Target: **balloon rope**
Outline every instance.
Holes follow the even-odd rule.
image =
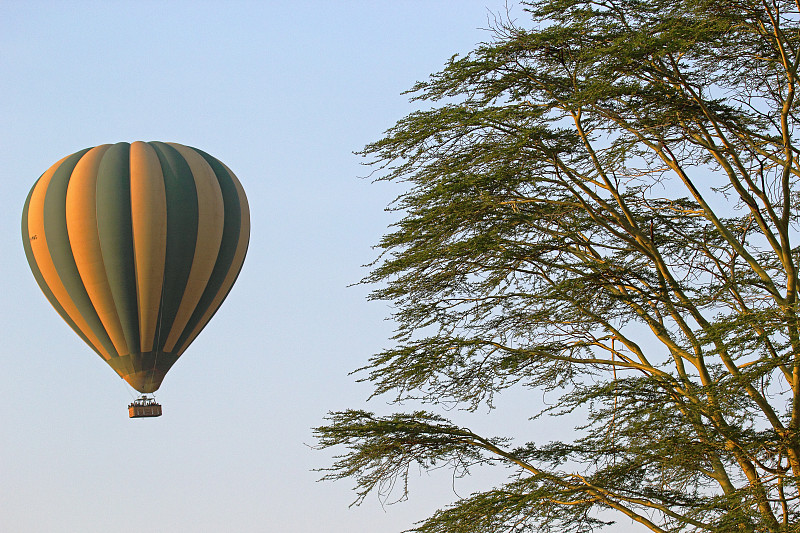
[[[124,380],[120,380],[121,385],[126,391],[129,395],[132,401],[134,399],[139,396],[138,395],[134,393],[131,386]]]

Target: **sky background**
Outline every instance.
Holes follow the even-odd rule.
[[[501,479],[480,471],[471,479],[453,480],[447,471],[412,476],[410,501],[390,505],[373,495],[359,507],[348,508],[355,496],[349,481],[319,483],[318,469],[330,464],[330,453],[313,450],[312,427],[321,425],[326,411],[357,407],[389,413],[386,398],[367,400],[371,389],[348,374],[389,344],[392,328],[386,303],[366,301],[367,287],[355,286],[376,254],[372,247],[395,218],[383,208],[401,190],[393,185],[370,183],[357,151],[415,108],[402,92],[439,69],[452,54],[467,52],[491,36],[486,30],[495,14],[506,13],[505,0],[396,1],[54,2],[7,0],[0,2],[0,179],[4,188],[0,198],[0,316],[5,341],[0,356],[0,528],[5,532],[333,532],[402,531],[452,500]],[[227,164],[238,176],[248,195],[252,219],[250,249],[239,279],[218,314],[170,372],[156,396],[165,409],[162,418],[129,420],[126,405],[137,395],[74,334],[45,300],[27,266],[20,238],[20,215],[26,195],[37,178],[61,157],[98,144],[137,140],[177,142],[203,149]],[[570,429],[527,421],[533,402],[547,399],[512,394],[499,400],[497,414],[449,413],[479,433],[558,438]],[[521,7],[509,1],[510,16],[525,20]],[[636,531],[624,523],[615,531]]]

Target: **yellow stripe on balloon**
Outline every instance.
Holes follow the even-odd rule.
[[[133,142],[130,147],[130,179],[131,207],[140,334],[141,352],[151,352],[155,345],[164,277],[167,235],[167,206],[164,180],[160,162],[156,151],[145,142]]]
[[[190,334],[179,348],[172,353],[181,354],[194,340],[211,319],[229,292],[237,278],[243,264],[249,243],[250,223],[249,206],[242,185],[226,165],[220,162],[226,169],[237,190],[241,215],[241,224],[235,253],[227,274],[216,295],[204,314]]]
[[[46,284],[56,299],[70,318],[92,346],[106,361],[112,356],[102,344],[83,317],[60,279],[47,245],[47,237],[44,230],[44,203],[48,187],[53,176],[58,168],[67,156],[50,167],[42,176],[34,188],[29,204],[28,219],[28,230],[32,239],[31,248],[35,261]]]
[[[173,143],[167,143],[177,150],[189,166],[193,176],[197,193],[198,209],[198,221],[196,241],[193,260],[186,286],[170,332],[164,345],[164,351],[171,352],[184,330],[205,290],[214,268],[218,255],[222,239],[224,222],[224,203],[220,186],[213,170],[201,155],[186,146]]]
[[[96,200],[97,171],[103,156],[110,145],[101,145],[90,150],[78,161],[70,177],[66,194],[66,221],[70,245],[79,275],[95,310],[118,355],[128,355],[129,350],[119,318],[113,296],[110,288],[101,250],[97,227]]]

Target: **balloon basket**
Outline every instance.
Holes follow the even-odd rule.
[[[154,398],[143,395],[143,396],[133,401],[129,406],[129,418],[157,417],[162,415],[162,406],[156,402]]]

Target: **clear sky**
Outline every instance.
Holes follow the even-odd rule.
[[[367,181],[357,151],[414,108],[401,92],[441,67],[452,54],[466,52],[490,36],[485,30],[493,13],[505,12],[506,0],[394,1],[131,1],[103,2],[6,0],[0,3],[0,177],[1,315],[5,341],[0,356],[0,528],[5,532],[317,532],[401,531],[473,486],[469,480],[453,483],[448,474],[414,477],[410,502],[385,506],[375,497],[352,509],[351,482],[316,483],[329,455],[310,449],[312,429],[329,410],[349,408],[388,409],[381,399],[366,402],[370,389],[347,374],[388,344],[392,329],[386,304],[365,301],[366,287],[347,287],[367,273],[362,266],[376,257],[373,246],[394,218],[383,209],[399,190]],[[251,246],[239,280],[219,313],[170,372],[157,396],[164,407],[164,417],[130,421],[125,407],[137,395],[65,325],[40,292],[26,263],[20,237],[20,216],[25,197],[37,177],[61,157],[97,144],[139,140],[173,141],[203,149],[226,163],[238,176],[247,192],[252,216]],[[520,7],[509,2],[512,16],[525,18]]]

